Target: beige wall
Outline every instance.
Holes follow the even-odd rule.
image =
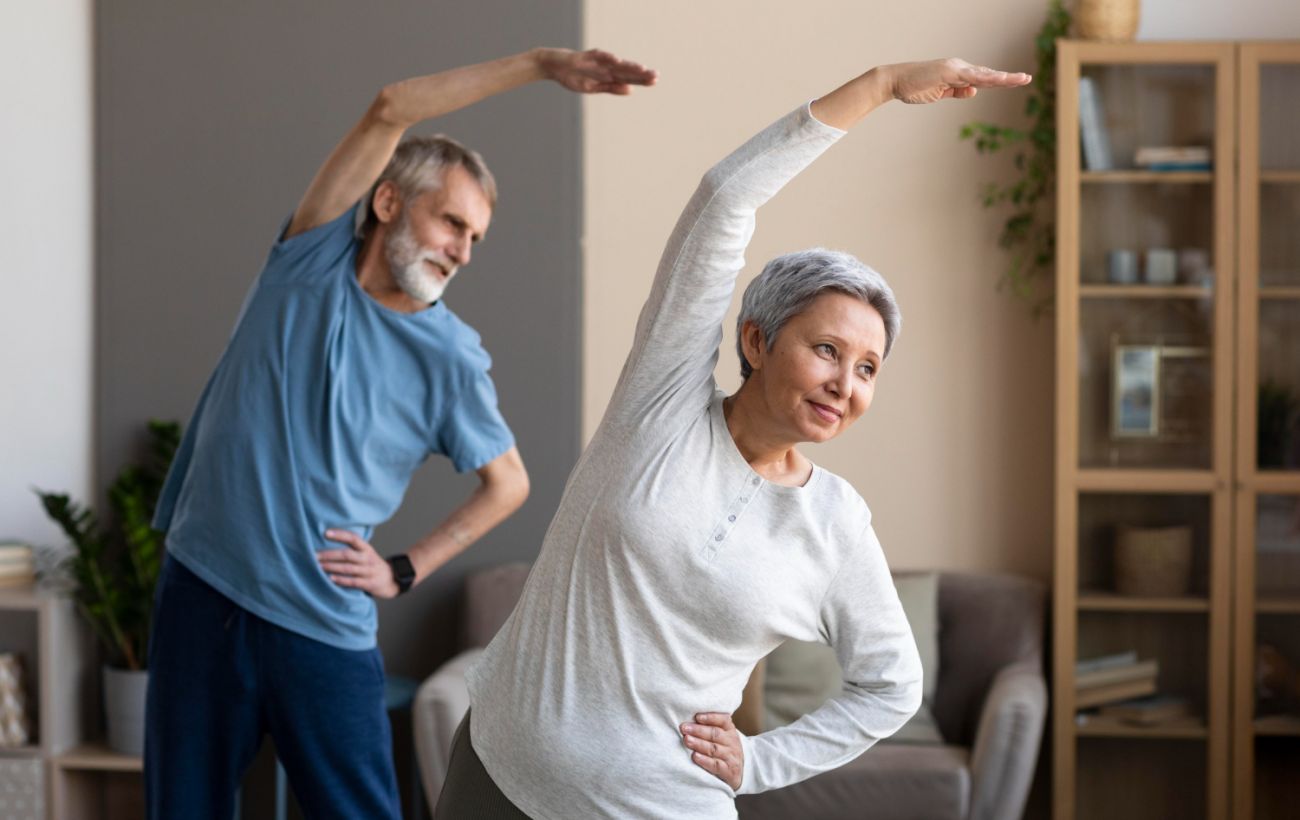
[[[819,244],[850,251],[885,274],[898,294],[905,318],[900,344],[883,370],[873,407],[854,429],[832,443],[808,450],[816,461],[851,480],[870,504],[889,559],[896,568],[942,567],[1011,570],[1046,578],[1051,568],[1052,402],[1053,337],[1050,321],[1032,321],[1025,307],[994,287],[1005,259],[994,244],[1000,220],[979,206],[980,184],[1005,167],[957,141],[958,126],[971,118],[1007,120],[1024,106],[1023,91],[917,108],[894,103],[874,114],[762,210],[740,288],[776,253]],[[621,366],[663,242],[702,172],[759,127],[873,64],[948,55],[1015,69],[1032,70],[1031,37],[1042,21],[1042,0],[988,0],[980,4],[919,0],[908,4],[660,0],[654,3],[590,2],[585,11],[586,41],[645,62],[661,70],[660,85],[630,100],[592,99],[585,112],[584,437],[594,431]],[[729,392],[739,384],[729,329],[718,377]]]

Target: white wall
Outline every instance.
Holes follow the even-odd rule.
[[[14,537],[38,543],[57,544],[63,540],[45,518],[30,488],[66,490],[85,500],[90,489],[93,279],[92,162],[92,8],[90,0],[44,0],[0,4],[0,140],[0,178],[4,184],[0,215],[0,386],[0,538]]]
[[[1174,40],[1291,39],[1300,38],[1300,3],[1295,0],[1144,0],[1137,37],[1144,40]]]

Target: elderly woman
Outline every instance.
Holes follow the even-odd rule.
[[[713,375],[725,317],[758,208],[875,107],[895,98],[914,104],[974,96],[978,88],[1024,85],[1030,78],[945,60],[878,67],[775,122],[709,171],[684,211],[666,247],[628,359],[599,429],[575,468],[518,606],[469,676],[472,709],[457,737],[437,817],[628,818],[732,818],[735,795],[778,788],[842,765],[902,726],[920,704],[921,667],[865,502],[846,481],[814,465],[795,445],[834,439],[866,411],[901,322],[893,294],[880,275],[849,255],[815,248],[772,260],[745,293],[737,331],[744,385],[730,397],[718,391]],[[730,721],[754,664],[791,638],[832,645],[846,676],[842,693],[789,726],[747,738]]]

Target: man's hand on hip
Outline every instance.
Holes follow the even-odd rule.
[[[400,592],[389,563],[364,539],[350,531],[331,529],[325,532],[325,538],[345,544],[347,548],[326,550],[317,553],[318,562],[331,580],[342,587],[359,589],[376,598],[395,598]]]

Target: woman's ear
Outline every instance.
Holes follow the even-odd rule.
[[[757,324],[747,319],[742,325],[741,332],[742,350],[751,369],[756,372],[761,369],[763,357],[766,352],[766,346],[763,334]]]

